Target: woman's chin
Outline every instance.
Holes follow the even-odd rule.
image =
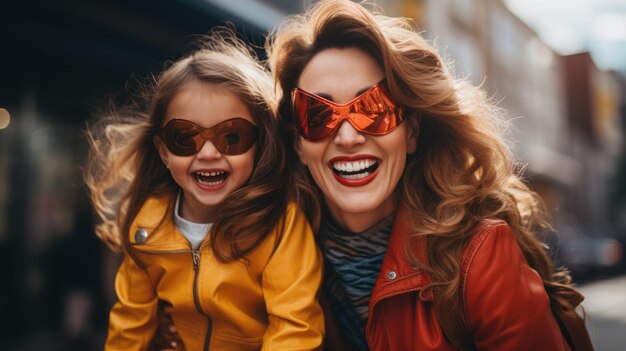
[[[394,212],[396,208],[396,202],[392,194],[365,192],[359,192],[353,191],[342,194],[342,196],[336,196],[326,197],[326,202],[329,209],[335,218],[339,220],[343,219],[363,221],[369,222],[370,220],[376,223]]]

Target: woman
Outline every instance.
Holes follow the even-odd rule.
[[[555,315],[578,319],[574,310],[584,297],[571,286],[568,273],[555,270],[539,237],[547,228],[537,197],[518,177],[512,154],[500,135],[505,128],[500,110],[489,103],[480,89],[453,78],[436,51],[417,34],[405,20],[372,14],[361,5],[345,0],[321,1],[304,14],[285,21],[268,42],[269,61],[280,93],[279,110],[285,140],[292,146],[292,164],[302,163],[296,179],[300,200],[318,234],[325,261],[325,293],[322,297],[326,314],[327,350],[443,350],[466,349],[495,350],[570,350]]]

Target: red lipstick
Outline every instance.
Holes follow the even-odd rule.
[[[375,179],[378,173],[382,160],[370,155],[356,155],[354,156],[342,156],[333,158],[328,162],[328,166],[332,171],[335,178],[339,183],[346,186],[355,187],[366,185]],[[348,163],[354,162],[356,161],[367,161],[372,164],[363,168],[362,166],[356,171],[339,170],[332,165],[343,162]],[[356,179],[350,179],[348,176],[365,173],[369,173],[365,177]]]

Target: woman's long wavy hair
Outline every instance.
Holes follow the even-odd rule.
[[[292,147],[288,147],[289,161],[294,164],[299,163],[295,150],[300,139],[294,126],[289,93],[296,86],[301,73],[310,60],[318,53],[327,48],[357,47],[372,55],[384,70],[390,91],[409,118],[414,118],[412,125],[420,125],[416,153],[408,156],[405,171],[400,185],[401,205],[410,212],[414,233],[425,236],[428,248],[426,262],[421,262],[407,249],[407,253],[412,262],[431,274],[432,282],[423,292],[431,290],[436,294],[436,310],[442,311],[448,306],[455,306],[458,296],[461,256],[477,224],[484,219],[502,219],[510,225],[528,262],[541,276],[553,307],[571,314],[584,297],[572,286],[568,272],[554,268],[541,237],[550,229],[539,197],[527,187],[516,173],[521,170],[515,163],[512,152],[503,140],[507,127],[503,111],[490,102],[481,89],[461,80],[455,80],[436,50],[421,37],[406,19],[393,18],[370,12],[365,7],[347,0],[329,0],[319,2],[304,14],[292,17],[275,30],[266,45],[279,96],[278,109],[283,137]],[[298,169],[297,182],[299,202],[303,204],[315,229],[319,227],[321,209],[320,192],[305,168]]]
[[[164,124],[168,105],[178,93],[192,82],[208,83],[232,91],[245,103],[260,131],[254,160],[255,166],[251,176],[243,187],[233,192],[220,204],[217,218],[210,232],[210,245],[217,258],[223,261],[232,261],[243,257],[256,247],[279,223],[287,204],[288,174],[285,165],[284,148],[278,139],[278,126],[272,80],[267,70],[258,61],[254,53],[227,28],[218,28],[200,42],[197,50],[172,64],[154,82],[144,87],[145,93],[131,105],[116,109],[101,118],[87,132],[90,145],[90,153],[84,176],[93,204],[101,222],[96,228],[96,234],[114,250],[129,249],[128,232],[132,221],[148,197],[167,197],[170,201],[169,216],[179,188],[164,165],[152,140]]]

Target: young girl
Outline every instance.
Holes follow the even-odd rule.
[[[102,222],[96,229],[98,235],[113,249],[123,249],[124,257],[115,282],[118,301],[111,310],[105,350],[144,350],[149,347],[158,324],[158,313],[167,308],[186,348],[192,350],[312,350],[321,347],[323,336],[323,315],[316,299],[321,279],[321,258],[306,219],[288,199],[290,177],[285,166],[283,149],[278,139],[272,94],[272,83],[267,72],[256,62],[248,49],[231,34],[215,32],[199,50],[176,62],[158,78],[146,101],[145,113],[116,113],[102,121],[89,131],[91,151],[85,177],[93,203]]]

